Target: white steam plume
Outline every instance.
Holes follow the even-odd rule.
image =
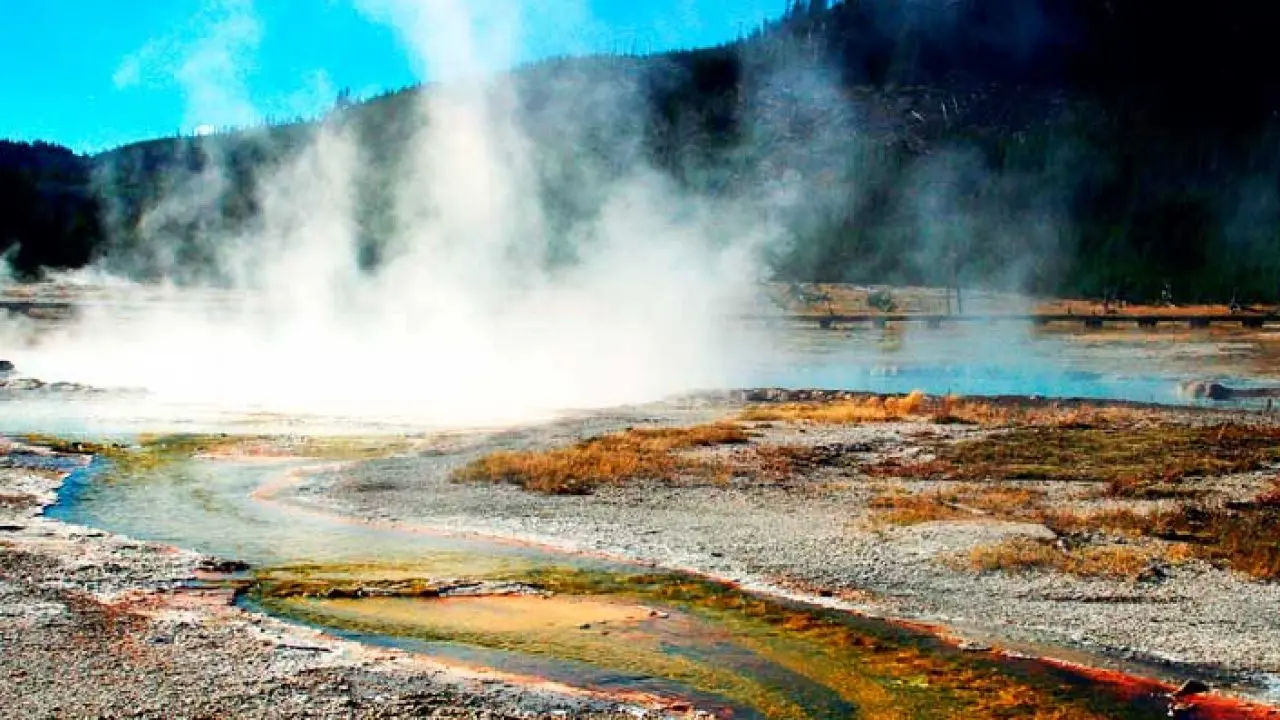
[[[422,92],[421,122],[395,179],[394,237],[385,262],[371,272],[360,268],[356,204],[358,177],[365,161],[354,131],[339,119],[324,124],[310,144],[262,184],[256,201],[261,219],[248,234],[217,244],[215,276],[232,280],[231,293],[172,287],[125,315],[118,305],[89,308],[82,320],[46,336],[15,360],[27,375],[108,387],[142,387],[165,403],[363,418],[401,418],[447,425],[520,421],[571,408],[603,407],[742,382],[751,349],[730,319],[756,292],[758,250],[774,233],[745,202],[691,197],[643,162],[607,177],[589,171],[581,191],[603,199],[599,213],[569,229],[553,229],[542,204],[533,142],[523,129],[511,76],[489,72],[516,57],[520,24],[514,3],[464,3],[457,0],[361,0],[370,15],[393,23],[433,76],[446,79]],[[156,212],[210,202],[200,195],[224,181],[215,162],[196,183],[176,183],[180,196],[164,199]],[[577,263],[550,271],[544,258],[566,231],[575,244]],[[550,103],[568,103],[587,88],[557,85]],[[631,111],[626,98],[619,98],[619,113]]]
[[[246,87],[246,76],[252,65],[245,60],[259,47],[263,29],[254,11],[253,0],[208,0],[189,24],[168,35],[153,40],[123,60],[113,73],[113,82],[118,89],[140,86],[156,87],[177,86],[186,100],[185,129],[189,131],[199,126],[226,127],[251,124],[260,119],[257,110],[249,99]]]

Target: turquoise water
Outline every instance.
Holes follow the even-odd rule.
[[[1227,341],[1212,338],[1172,341],[1142,334],[1101,336],[1084,333],[1053,333],[1016,325],[934,328],[915,327],[881,329],[862,327],[845,330],[798,330],[784,348],[761,358],[744,383],[754,387],[815,388],[894,393],[920,390],[930,394],[953,394],[973,396],[1034,395],[1052,398],[1108,399],[1169,404],[1195,404],[1202,402],[1178,396],[1179,381],[1210,379],[1235,388],[1268,383],[1251,362],[1261,352],[1256,343]]]
[[[894,393],[921,390],[928,393],[976,396],[1033,395],[1054,398],[1111,399],[1153,403],[1222,405],[1214,402],[1181,397],[1177,391],[1179,381],[1212,380],[1234,388],[1280,385],[1267,350],[1254,336],[1184,332],[1177,336],[1155,332],[1052,332],[1012,323],[987,326],[957,326],[934,329],[918,326],[822,330],[809,326],[755,336],[756,329],[744,328],[744,351],[729,352],[720,388],[704,387],[709,390],[749,387],[815,388]],[[60,397],[25,394],[7,398],[0,392],[0,433],[40,433],[101,438],[129,436],[150,432],[319,435],[398,434],[451,429],[407,419],[280,415],[225,407],[166,404],[141,396]],[[1267,401],[1253,400],[1228,404],[1264,407]],[[423,382],[448,382],[424,377]]]

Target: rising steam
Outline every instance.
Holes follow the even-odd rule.
[[[460,0],[361,0],[369,16],[393,24],[436,82],[422,93],[416,132],[395,176],[394,206],[384,220],[393,229],[383,262],[371,269],[361,264],[356,197],[363,147],[349,126],[331,117],[308,145],[262,184],[257,201],[261,219],[247,235],[220,238],[207,252],[217,277],[230,280],[230,291],[166,283],[137,286],[110,279],[122,301],[88,306],[75,324],[46,333],[14,359],[26,375],[111,388],[144,388],[161,403],[362,418],[403,418],[436,424],[489,423],[529,419],[564,409],[611,406],[740,382],[751,349],[726,319],[751,301],[757,286],[759,252],[776,234],[744,198],[691,198],[641,161],[607,177],[585,170],[579,191],[599,199],[599,212],[565,229],[550,220],[542,203],[533,141],[523,127],[510,75],[491,71],[517,57],[521,23],[512,3],[465,3]],[[165,218],[213,201],[225,181],[216,162],[193,182],[179,182],[141,221],[153,245],[164,246]],[[204,43],[182,82],[215,83],[236,69]],[[568,83],[551,88],[550,104],[567,103],[587,89]],[[545,258],[568,239],[577,260],[552,267]],[[237,27],[258,27],[244,16],[252,5],[236,1]],[[190,87],[187,94],[203,103],[217,94],[210,88]],[[636,101],[619,90],[616,104],[621,115]]]

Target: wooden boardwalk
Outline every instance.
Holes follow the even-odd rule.
[[[856,325],[883,327],[888,325],[921,324],[931,328],[940,328],[947,325],[1014,324],[1029,324],[1041,326],[1072,324],[1093,329],[1117,325],[1130,325],[1149,328],[1165,325],[1178,325],[1194,328],[1206,328],[1219,325],[1249,328],[1261,328],[1271,325],[1280,325],[1280,315],[1252,313],[1226,314],[1197,314],[1172,311],[1167,313],[1138,315],[1112,314],[1029,313],[1023,314],[930,314],[926,313],[806,314],[764,314],[740,316],[743,320],[768,323],[811,324],[825,328]],[[76,313],[77,304],[73,302],[51,301],[8,300],[0,300],[0,311],[37,317],[46,316],[70,317]]]
[[[17,314],[33,316],[49,315],[70,316],[76,311],[76,304],[69,302],[16,300],[10,299],[8,300],[0,300],[0,310],[9,314]]]
[[[824,328],[853,325],[868,325],[881,327],[891,324],[923,324],[934,329],[949,325],[967,325],[1013,323],[1043,326],[1072,324],[1094,329],[1117,325],[1131,325],[1150,328],[1165,325],[1179,325],[1195,328],[1206,328],[1217,325],[1229,325],[1248,328],[1260,328],[1280,323],[1280,314],[1182,314],[1172,312],[1163,314],[1139,315],[1099,315],[1055,314],[985,314],[981,315],[905,314],[759,315],[748,318],[756,321],[815,324]]]

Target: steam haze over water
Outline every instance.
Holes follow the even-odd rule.
[[[250,234],[218,240],[210,275],[231,279],[232,291],[211,302],[198,286],[160,283],[160,295],[123,316],[118,305],[89,305],[78,322],[43,334],[16,357],[26,376],[112,388],[145,388],[156,402],[287,413],[411,419],[444,424],[497,423],[541,417],[560,409],[603,407],[739,383],[754,348],[723,319],[749,308],[758,287],[760,250],[780,238],[747,198],[691,196],[642,161],[608,177],[586,177],[581,191],[599,199],[599,212],[569,228],[553,227],[542,205],[533,143],[524,130],[510,76],[485,74],[494,63],[517,55],[522,20],[517,2],[464,3],[452,0],[363,0],[361,10],[394,27],[402,42],[447,80],[421,93],[418,129],[395,177],[392,239],[384,262],[372,271],[362,266],[355,212],[363,148],[347,125],[331,117],[309,144],[260,187],[261,220]],[[245,103],[236,93],[237,64],[252,62],[253,39],[236,33],[246,27],[261,33],[250,2],[221,3],[225,17],[178,57],[191,102]],[[154,229],[148,241],[163,248],[165,220],[214,201],[227,180],[213,162],[195,182],[181,182],[151,207],[140,227]],[[83,273],[84,279],[130,294],[116,262]],[[549,104],[568,103],[587,89],[560,82],[549,89]],[[546,258],[569,237],[577,261],[553,266]],[[634,101],[620,88],[610,101],[624,114]],[[16,343],[26,332],[12,324],[4,329]]]
[[[361,13],[390,30],[437,82],[412,96],[407,140],[388,163],[345,113],[334,112],[298,147],[266,155],[287,158],[256,184],[253,221],[231,229],[213,227],[194,240],[200,261],[190,266],[191,239],[178,230],[219,212],[235,183],[225,135],[193,146],[211,155],[197,173],[167,177],[135,225],[149,253],[146,263],[119,249],[69,279],[110,290],[117,302],[86,303],[78,321],[49,329],[0,320],[0,346],[28,377],[147,391],[145,403],[30,406],[21,411],[26,428],[70,414],[85,422],[151,413],[174,419],[255,413],[439,426],[505,425],[561,412],[651,401],[690,391],[761,385],[818,386],[883,391],[1038,394],[1174,401],[1174,381],[1214,370],[1218,349],[1190,361],[1155,365],[1145,350],[1122,347],[1073,354],[1067,339],[1036,340],[1023,328],[978,329],[893,338],[827,336],[812,345],[730,320],[759,310],[770,258],[795,248],[804,227],[828,220],[868,185],[849,144],[865,121],[840,87],[838,70],[779,51],[774,66],[743,62],[742,124],[725,167],[695,167],[701,182],[681,182],[646,160],[645,87],[627,74],[627,57],[595,64],[621,72],[497,73],[526,55],[528,5],[512,1],[358,0]],[[974,238],[996,238],[1023,261],[997,265],[1013,286],[1034,260],[1051,260],[1070,229],[1058,196],[1040,197],[1019,176],[992,176],[966,153],[940,152],[913,166],[893,194],[902,198],[901,236],[920,239],[921,264],[931,265]],[[262,117],[242,81],[270,27],[251,0],[210,0],[201,12],[203,35],[180,43],[164,40],[166,69],[181,84],[191,122],[229,112],[249,123]],[[387,168],[371,223],[386,231],[377,263],[366,259],[371,167]],[[551,0],[534,11],[586,19],[585,2]],[[732,167],[735,154],[773,159],[761,168]],[[828,186],[814,178],[827,172],[853,180]],[[274,135],[247,132],[238,140],[271,143]]]

